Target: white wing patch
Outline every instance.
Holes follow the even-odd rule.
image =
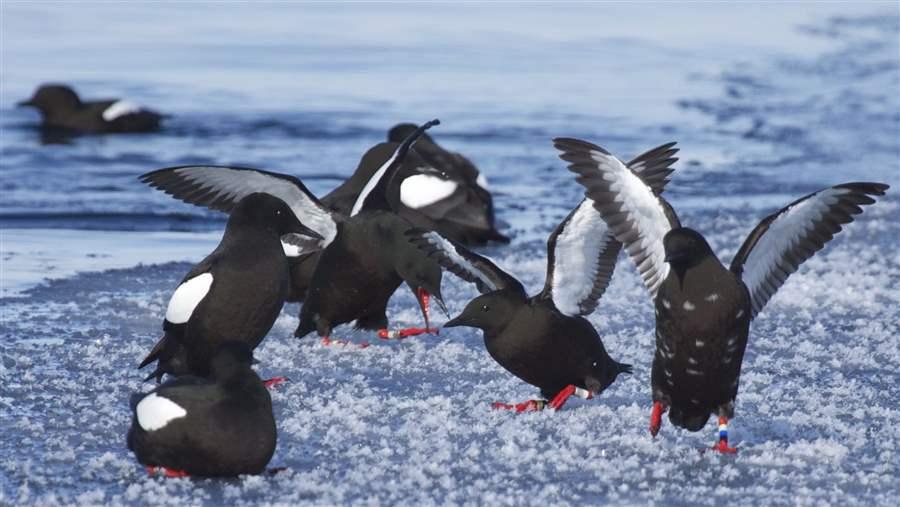
[[[291,209],[299,221],[324,237],[323,246],[327,246],[337,234],[337,226],[329,211],[318,205],[314,201],[292,182],[253,170],[240,170],[221,167],[199,166],[191,166],[175,169],[175,173],[207,190],[213,191],[215,196],[226,196],[235,203],[253,192],[263,192],[282,199]]]
[[[107,121],[112,121],[122,116],[139,112],[143,109],[139,105],[133,102],[125,100],[120,100],[113,103],[102,112],[103,119]]]
[[[590,150],[591,158],[597,162],[604,180],[611,182],[610,190],[616,194],[613,201],[621,205],[621,210],[633,224],[633,228],[638,232],[638,241],[621,241],[628,238],[624,234],[617,238],[622,242],[632,259],[644,252],[648,255],[637,267],[648,290],[655,296],[658,289],[668,274],[669,266],[665,261],[665,253],[663,245],[663,237],[671,229],[671,225],[659,200],[650,187],[615,157],[595,150]]]
[[[400,198],[403,204],[413,209],[418,209],[435,203],[452,195],[459,186],[456,182],[442,179],[438,177],[427,174],[418,174],[407,177],[402,181],[400,189]]]
[[[482,188],[486,190],[489,190],[489,185],[486,176],[482,173],[480,171],[476,179],[476,184]]]
[[[173,324],[181,324],[188,321],[197,305],[201,302],[208,292],[213,280],[213,275],[210,273],[204,273],[182,283],[176,290],[172,296],[169,302],[166,313],[166,320]]]
[[[766,287],[770,273],[780,269],[787,277],[794,269],[784,255],[793,249],[795,245],[814,229],[816,222],[822,219],[832,205],[837,203],[840,196],[850,193],[850,188],[828,188],[788,208],[769,224],[768,230],[761,236],[747,257],[743,267],[742,279],[750,291],[754,315],[760,311],[774,291]]]
[[[556,238],[553,272],[552,297],[554,304],[561,313],[571,316],[582,314],[579,304],[590,296],[594,288],[594,280],[597,273],[599,254],[608,247],[611,238],[606,224],[590,199],[584,199],[563,230]]]
[[[448,259],[455,264],[481,281],[491,291],[498,290],[498,286],[480,270],[473,265],[466,259],[458,253],[453,244],[436,232],[429,232],[422,235],[427,241],[444,252]],[[489,260],[494,261],[485,256],[482,256]]]
[[[175,419],[181,418],[187,416],[187,411],[176,403],[155,393],[151,393],[140,401],[136,407],[136,412],[138,423],[145,431],[154,431],[163,428],[170,422]]]
[[[390,157],[373,175],[366,184],[358,196],[352,208],[350,215],[351,217],[356,215],[361,210],[366,199],[384,175],[387,170],[397,157],[399,149],[399,145]]]

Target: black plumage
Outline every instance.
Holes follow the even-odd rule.
[[[159,382],[163,374],[208,376],[209,362],[219,345],[227,341],[240,341],[253,349],[260,343],[277,319],[288,293],[288,265],[280,239],[283,235],[300,234],[321,238],[317,233],[301,224],[283,201],[268,194],[256,193],[243,198],[232,210],[220,245],[186,275],[170,300],[163,326],[164,334],[140,365],[140,369],[157,360],[157,367],[147,378],[156,377]]]
[[[572,394],[588,398],[604,391],[620,373],[631,371],[631,366],[616,362],[609,356],[596,330],[583,316],[592,312],[609,283],[621,245],[609,233],[590,199],[585,199],[557,227],[548,240],[548,267],[544,290],[529,298],[523,287],[515,278],[499,269],[494,263],[433,232],[411,233],[411,241],[434,258],[444,267],[464,279],[475,283],[483,294],[470,302],[459,316],[446,323],[445,327],[468,326],[482,329],[487,350],[497,362],[515,376],[539,388],[550,407],[558,410]],[[656,183],[656,191],[661,192],[666,183],[675,150],[670,143],[641,156],[634,163],[634,169]],[[520,411],[544,407],[544,400],[533,400],[512,406],[498,405]]]
[[[674,425],[693,431],[701,430],[712,413],[719,416],[719,439],[714,449],[723,452],[736,452],[728,444],[727,423],[733,417],[743,357],[748,340],[750,322],[788,277],[803,262],[821,248],[862,210],[861,206],[875,203],[873,196],[883,195],[889,186],[878,183],[849,183],[833,186],[805,196],[767,217],[752,231],[728,269],[720,262],[700,232],[682,226],[671,206],[600,147],[581,140],[559,138],[554,143],[586,189],[585,195],[594,200],[595,206],[615,237],[622,242],[640,271],[645,284],[653,295],[656,314],[656,351],[653,362],[651,381],[654,406],[651,416],[651,432],[656,436],[661,423],[661,415],[667,410]]]
[[[127,437],[128,448],[135,454],[136,459],[153,473],[159,468],[169,476],[234,476],[242,474],[257,474],[264,471],[275,450],[277,435],[270,397],[261,380],[251,368],[252,354],[248,345],[240,342],[226,342],[218,348],[211,363],[211,378],[184,376],[167,382],[148,393],[135,394],[131,399],[132,424]]]
[[[151,132],[159,129],[163,115],[151,110],[137,107],[130,103],[116,99],[82,101],[70,87],[58,84],[47,84],[39,87],[30,99],[19,102],[18,107],[35,107],[42,116],[42,127],[48,129],[62,129],[76,133],[124,133]]]

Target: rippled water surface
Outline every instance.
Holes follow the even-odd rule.
[[[0,8],[0,306],[0,504],[475,503],[776,503],[893,504],[898,494],[897,478],[900,308],[900,18],[896,3],[464,5],[368,4],[82,4],[5,2]],[[625,158],[667,141],[679,141],[681,159],[667,193],[686,224],[704,231],[721,258],[728,261],[750,229],[769,212],[820,187],[851,180],[885,181],[895,188],[791,278],[753,325],[732,434],[742,452],[734,459],[695,452],[712,441],[713,425],[697,435],[667,427],[654,442],[647,433],[653,310],[629,260],[621,259],[611,286],[591,320],[616,358],[635,365],[635,375],[621,380],[597,400],[572,402],[563,412],[514,416],[490,411],[488,401],[525,399],[536,394],[489,359],[478,333],[465,328],[356,352],[329,349],[290,337],[299,308],[290,304],[257,354],[263,374],[287,374],[293,381],[274,394],[280,441],[272,464],[290,469],[276,476],[219,481],[147,479],[124,447],[128,394],[142,388],[134,366],[156,339],[168,295],[190,266],[216,245],[225,216],[180,203],[139,183],[136,176],[151,169],[189,163],[241,164],[298,175],[315,192],[323,195],[351,173],[362,153],[398,122],[441,118],[433,134],[443,145],[468,155],[487,176],[512,246],[485,250],[533,291],[543,284],[546,236],[580,199],[581,191],[548,141],[555,136],[586,137]],[[13,106],[45,81],[71,82],[84,97],[126,97],[172,115],[158,134],[45,139],[35,127],[37,114]],[[401,326],[418,322],[411,296],[398,292],[388,311]],[[476,292],[449,275],[443,289],[453,314]],[[346,327],[337,334],[356,341],[372,338]]]

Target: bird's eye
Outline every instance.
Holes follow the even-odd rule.
[[[485,304],[485,305],[482,306],[482,311],[485,312],[489,311],[489,306]]]
[[[276,210],[276,214],[277,216],[281,216],[282,213],[281,210]]]

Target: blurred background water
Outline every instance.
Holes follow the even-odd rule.
[[[200,258],[216,243],[226,217],[176,201],[137,182],[137,175],[160,167],[197,163],[236,164],[295,174],[320,196],[351,174],[362,153],[397,123],[442,119],[433,133],[438,142],[471,158],[489,180],[499,218],[514,238],[514,250],[488,248],[535,289],[541,282],[543,244],[549,232],[580,198],[581,191],[549,142],[555,136],[584,137],[626,158],[668,141],[679,141],[681,160],[667,194],[686,222],[710,233],[710,241],[726,261],[749,230],[766,213],[818,188],[849,180],[884,181],[895,188],[865,216],[872,224],[866,237],[880,262],[898,263],[897,189],[900,185],[900,11],[896,2],[451,4],[136,2],[6,2],[0,8],[0,279],[3,337],[7,344],[43,338],[39,330],[23,327],[19,304],[44,305],[56,290],[27,290],[46,277]],[[123,97],[170,115],[161,132],[149,135],[82,136],[47,145],[37,128],[38,114],[13,106],[45,81],[70,83],[83,98]],[[155,267],[106,274],[104,284],[138,292],[149,279],[161,302],[185,265],[166,266],[162,282]],[[81,305],[90,281],[76,278],[66,293]],[[884,279],[888,293],[897,292],[896,269]],[[72,316],[77,328],[91,337],[90,324]],[[146,320],[156,322],[158,309],[151,305]]]

